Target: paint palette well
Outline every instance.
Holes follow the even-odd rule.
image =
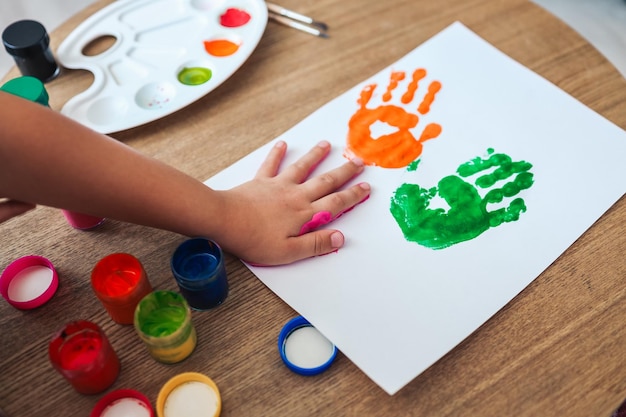
[[[262,0],[118,0],[90,17],[75,29],[58,48],[57,58],[64,67],[72,69],[84,69],[93,73],[94,81],[88,89],[72,98],[61,108],[61,113],[101,133],[112,133],[141,125],[168,115],[190,104],[216,88],[231,76],[249,57],[259,42],[267,24],[267,8]],[[93,55],[89,53],[89,46],[104,39],[114,39],[113,43],[103,52]]]

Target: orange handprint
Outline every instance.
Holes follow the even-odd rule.
[[[348,158],[352,155],[359,157],[368,165],[375,165],[387,168],[402,168],[414,161],[421,155],[424,141],[438,137],[442,130],[440,124],[430,123],[424,128],[418,140],[410,130],[417,126],[419,119],[417,114],[410,113],[403,108],[392,104],[383,104],[375,108],[367,108],[377,85],[371,84],[362,89],[358,103],[360,107],[350,120],[346,151]],[[413,73],[405,92],[399,101],[408,106],[413,100],[420,81],[426,76],[426,70],[417,68]],[[430,107],[441,87],[441,82],[433,81],[428,85],[428,90],[416,110],[423,116],[430,111]],[[392,99],[394,90],[405,77],[404,71],[396,71],[391,73],[389,83],[385,92],[382,97],[383,102],[387,103]],[[396,130],[391,133],[373,137],[371,127],[378,122],[385,123]]]

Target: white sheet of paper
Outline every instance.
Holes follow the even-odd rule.
[[[415,129],[417,137],[426,123],[435,122],[443,126],[441,136],[426,142],[416,171],[369,166],[355,181],[369,181],[373,186],[371,198],[331,224],[344,232],[347,242],[339,252],[286,266],[266,268],[249,266],[258,278],[299,313],[307,318],[368,376],[389,394],[395,393],[457,345],[525,288],[626,192],[626,133],[530,70],[517,63],[457,22],[385,69],[319,109],[280,137],[290,145],[285,163],[291,163],[323,138],[333,144],[331,155],[315,172],[322,172],[343,163],[349,120],[358,108],[357,100],[364,86],[375,82],[378,86],[369,106],[380,103],[392,71],[407,71],[408,79],[415,68],[425,68],[429,73],[418,89],[418,96],[430,80],[439,80],[443,85],[431,108]],[[487,148],[533,164],[534,186],[519,193],[528,208],[517,220],[487,230],[475,238],[437,251],[406,240],[390,211],[390,198],[402,183],[420,184],[424,188],[434,187],[442,177],[455,174],[458,166],[476,157],[486,155]],[[225,189],[251,179],[273,141],[207,181],[212,188]]]

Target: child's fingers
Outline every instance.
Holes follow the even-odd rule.
[[[302,183],[308,178],[310,174],[329,154],[331,146],[329,142],[325,141],[321,141],[295,162],[286,168],[281,175],[298,184]]]
[[[278,172],[279,167],[285,155],[287,148],[287,144],[283,141],[278,141],[271,149],[267,156],[257,171],[256,178],[265,177],[274,177]]]
[[[305,188],[307,196],[313,201],[323,198],[335,192],[345,185],[349,181],[359,174],[364,170],[363,162],[358,158],[354,159],[332,170],[316,176],[306,181],[303,185]]]
[[[329,213],[329,220],[325,221],[327,223],[337,218],[357,205],[368,199],[371,191],[371,186],[367,183],[363,182],[343,190],[324,196],[314,203],[314,208],[316,209],[316,213],[308,223],[307,230],[311,230],[323,225],[321,223],[313,227],[314,223],[320,221],[319,213]]]
[[[345,244],[345,237],[339,230],[317,230],[301,235],[297,237],[291,238],[291,246],[288,252],[289,257],[280,263],[290,263],[295,261],[301,259],[324,255],[338,251]]]

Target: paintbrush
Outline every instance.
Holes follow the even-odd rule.
[[[329,37],[327,33],[328,27],[326,23],[315,20],[310,17],[301,14],[290,10],[275,4],[266,2],[269,14],[268,13],[269,18],[279,23],[298,30],[320,37],[325,38]]]

